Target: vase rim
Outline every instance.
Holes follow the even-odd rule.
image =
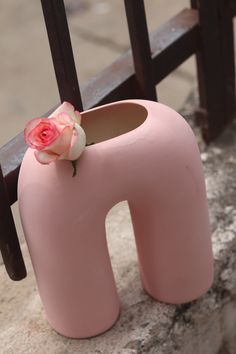
[[[92,145],[90,145],[85,148],[92,148],[93,146],[107,142],[116,140],[128,135],[136,134],[138,130],[143,129],[143,127],[147,121],[149,113],[145,103],[149,101],[132,99],[130,100],[117,101],[90,109],[81,113],[82,120],[81,125],[85,131],[87,138],[87,143]],[[129,118],[125,117],[125,113],[129,114]]]

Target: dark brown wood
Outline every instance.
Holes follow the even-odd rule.
[[[22,159],[27,148],[24,142],[23,131],[15,137],[10,141],[2,147],[0,149],[0,162],[5,181],[9,202],[11,206],[17,199],[17,184],[19,171]]]
[[[224,83],[225,93],[225,110],[227,118],[226,121],[227,124],[234,119],[235,109],[235,65],[234,42],[234,34],[233,21],[230,7],[229,6],[229,0],[219,0],[220,24],[220,38],[222,58],[222,72]]]
[[[7,272],[9,276],[12,280],[20,280],[26,277],[26,270],[20,247],[13,218],[6,189],[1,167],[0,168],[0,248],[2,256]]]
[[[67,20],[66,16],[64,3],[63,0],[41,0],[42,7],[46,26],[49,40],[55,73],[57,80],[58,88],[60,95],[61,101],[70,101],[78,110],[82,111],[83,109],[79,86],[73,54]]]
[[[232,17],[236,16],[236,1],[234,0],[229,0],[229,5]]]
[[[220,134],[225,126],[233,119],[235,108],[235,80],[234,57],[233,31],[232,18],[229,2],[224,0],[198,0],[199,16],[200,20],[201,34],[199,38],[199,49],[197,53],[198,72],[200,103],[200,109],[198,113],[198,118],[202,127],[204,137],[208,141],[212,140]]]
[[[140,91],[138,98],[144,98],[156,101],[157,99],[155,84],[153,78],[153,72],[152,65],[151,52],[147,24],[144,4],[143,0],[124,0],[129,31],[131,45],[136,76],[138,87]]]
[[[199,43],[198,42],[199,33],[198,12],[194,10],[185,9],[178,15],[161,26],[158,31],[153,32],[150,37],[151,41],[151,47],[153,62],[154,74],[154,80],[156,84],[162,80],[193,54],[197,51]]]
[[[197,11],[188,9],[182,11],[161,27],[151,34],[150,39],[152,52],[153,76],[155,84],[159,82],[180,64],[190,56],[196,52],[198,43],[199,29]],[[95,79],[90,81],[86,86],[82,87],[82,92],[84,103],[84,107],[86,110],[96,106],[117,100],[127,99],[139,94],[137,88],[131,52],[130,51],[98,75]],[[7,188],[9,195],[10,204],[13,204],[17,199],[17,183],[20,165],[26,148],[23,138],[23,134],[21,133],[0,149],[0,159]]]
[[[191,6],[193,9],[197,9],[198,5],[196,4],[198,4],[198,0],[190,0]]]
[[[197,51],[199,43],[198,39],[199,33],[198,12],[195,10],[185,9],[161,26],[150,35],[150,41],[152,56],[153,78],[155,84],[157,84],[184,61]],[[120,100],[130,98],[134,95],[138,94],[131,52],[129,51],[107,68],[99,75],[82,88],[82,93],[84,104],[84,109],[88,109],[96,106],[116,100]]]

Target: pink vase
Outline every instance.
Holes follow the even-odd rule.
[[[73,179],[71,163],[67,161],[61,161],[47,165],[42,165],[35,160],[33,149],[28,149],[23,160],[19,178],[18,195],[21,218],[35,273],[40,294],[50,323],[54,329],[65,336],[79,338],[94,336],[110,328],[117,319],[119,312],[119,302],[108,252],[105,231],[105,219],[108,212],[115,204],[123,200],[128,200],[135,233],[143,287],[155,300],[178,304],[194,300],[208,290],[212,283],[213,273],[213,261],[204,180],[198,147],[191,129],[182,117],[170,108],[155,102],[140,100],[131,100],[113,103],[82,113],[82,125],[87,135],[87,142],[96,144],[87,147],[78,162],[78,173]]]

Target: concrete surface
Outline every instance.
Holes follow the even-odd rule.
[[[211,291],[196,302],[183,306],[170,306],[156,302],[143,292],[139,279],[135,248],[129,214],[126,203],[119,204],[111,210],[107,223],[109,247],[122,305],[121,315],[115,326],[109,331],[101,336],[88,340],[77,341],[64,338],[54,332],[47,323],[37,291],[26,247],[24,243],[17,210],[17,205],[13,206],[18,231],[22,239],[23,250],[29,274],[24,281],[17,283],[10,281],[5,274],[4,267],[0,265],[0,354],[39,354],[47,352],[51,354],[96,354],[133,354],[138,353],[173,354],[236,354],[235,326],[236,322],[236,214],[234,208],[236,197],[235,163],[236,124],[207,149],[199,138],[205,170],[213,237],[215,264],[216,268],[214,285]],[[40,2],[23,0],[12,1],[2,0],[0,16],[1,87],[0,92],[0,146],[24,128],[25,122],[31,118],[42,114],[55,105],[59,100],[40,6]],[[65,0],[69,17],[69,21],[80,82],[85,83],[129,48],[129,42],[122,0]],[[196,84],[194,62],[191,58],[157,86],[160,101],[178,110],[183,104]],[[147,15],[150,31],[187,5],[189,1],[181,0],[175,2],[168,0],[145,0]],[[197,102],[196,98],[188,100],[183,113],[191,120],[191,113]]]

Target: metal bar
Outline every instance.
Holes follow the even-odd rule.
[[[154,84],[157,84],[183,62],[197,51],[199,43],[198,39],[199,35],[198,12],[195,10],[185,9],[161,26],[150,35],[150,41],[152,56],[153,76]],[[116,100],[120,100],[130,98],[130,92],[133,92],[133,95],[138,94],[131,52],[129,51],[108,67],[97,77],[89,82],[82,90],[84,101],[84,107],[86,110],[93,107]]]
[[[186,9],[155,31],[150,37],[152,52],[152,59],[153,67],[159,69],[155,71],[153,76],[155,85],[159,82],[190,56],[196,52],[198,48],[199,28],[197,10]],[[132,63],[132,55],[130,51],[99,74],[95,79],[90,81],[82,90],[84,101],[84,108],[87,109],[116,100],[120,100],[130,98],[130,93],[138,94],[134,70]],[[9,196],[10,204],[14,203],[17,199],[17,183],[20,166],[25,149],[26,149],[22,132],[0,149],[0,159]]]
[[[220,38],[222,58],[222,63],[223,65],[222,70],[222,74],[224,82],[225,96],[225,110],[227,119],[226,122],[227,124],[234,119],[235,109],[235,94],[236,96],[235,87],[235,65],[234,42],[234,32],[232,15],[231,10],[229,4],[229,0],[219,0],[220,10],[219,8],[220,16]]]
[[[20,247],[15,226],[10,206],[3,176],[1,166],[0,168],[0,248],[2,256],[7,272],[9,276],[12,280],[20,280],[26,277],[26,270]]]
[[[233,118],[235,110],[235,79],[234,56],[233,30],[231,9],[227,0],[210,0],[206,2],[205,0],[198,0],[197,4],[199,9],[199,13],[201,32],[201,36],[199,39],[199,49],[197,53],[198,74],[200,101],[200,108],[197,114],[203,132],[204,138],[208,141],[212,140],[220,134],[224,128]]]
[[[235,17],[236,15],[236,1],[234,0],[230,0],[229,3],[231,13],[232,17]]]
[[[198,1],[199,0],[190,0],[191,6],[193,9],[197,9],[198,5],[197,7]]]
[[[63,0],[41,0],[42,7],[46,26],[49,40],[53,63],[61,101],[70,101],[78,110],[82,111],[83,109],[79,86],[73,54],[66,14]]]
[[[135,70],[138,86],[140,89],[140,98],[144,98],[157,101],[156,91],[152,73],[153,73],[150,44],[148,31],[146,19],[145,9],[143,0],[124,0],[129,31],[131,46],[133,55],[133,59]]]

